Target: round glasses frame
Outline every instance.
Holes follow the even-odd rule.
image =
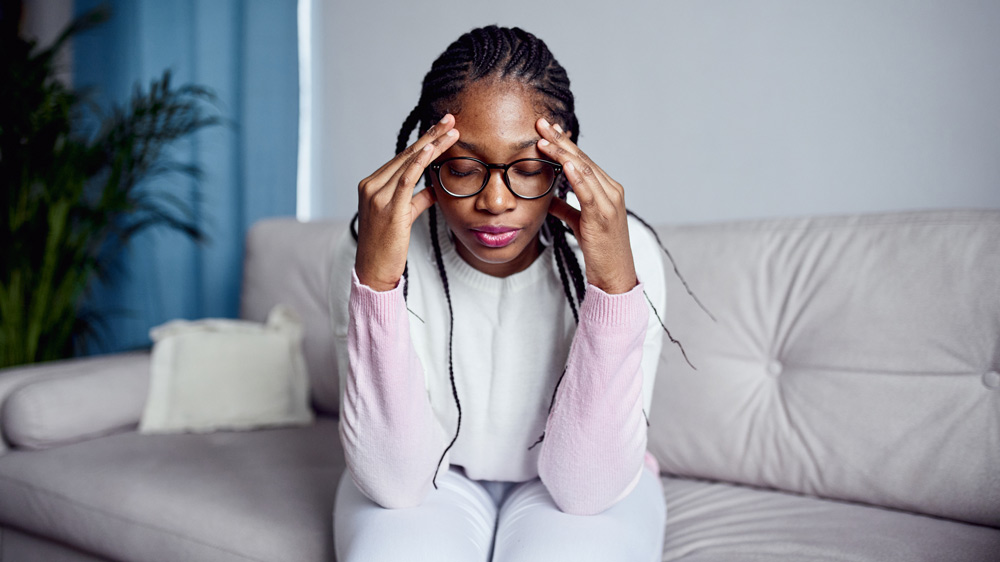
[[[544,197],[550,193],[555,185],[562,171],[562,167],[559,163],[545,159],[533,158],[520,159],[507,164],[491,164],[472,157],[453,157],[430,166],[438,180],[438,185],[448,194],[456,198],[466,198],[476,196],[486,187],[492,175],[489,171],[496,170],[502,170],[502,178],[505,185],[510,192],[518,198],[528,200],[538,199]],[[508,174],[509,169],[517,164],[529,161],[533,161],[545,163],[553,167],[554,175],[551,183],[546,191],[540,195],[529,197],[521,195],[514,191],[511,185]],[[469,194],[456,194],[444,187],[444,183],[441,178],[441,169],[444,164],[456,160],[469,160],[479,163],[487,169],[487,173],[484,177],[483,182],[479,189]]]

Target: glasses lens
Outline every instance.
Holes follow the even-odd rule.
[[[480,163],[470,159],[461,158],[444,162],[441,167],[439,177],[443,187],[448,191],[456,195],[468,195],[476,193],[482,186],[488,170]]]
[[[538,197],[545,194],[553,184],[555,177],[555,171],[552,165],[546,162],[535,160],[523,160],[514,163],[509,169],[508,176],[511,188],[515,193],[523,197],[530,198]]]

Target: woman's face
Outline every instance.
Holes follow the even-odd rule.
[[[479,271],[498,277],[505,277],[526,269],[541,253],[538,235],[548,213],[552,192],[542,198],[531,200],[517,198],[504,184],[502,170],[491,170],[487,186],[475,196],[457,199],[443,191],[434,176],[435,198],[447,224],[457,240],[457,251],[462,258]],[[472,83],[457,97],[459,111],[455,116],[460,139],[437,160],[462,156],[473,157],[488,163],[509,163],[522,158],[545,158],[535,144],[541,138],[535,128],[536,119],[543,116],[536,107],[537,95],[528,87],[516,82],[491,80]]]

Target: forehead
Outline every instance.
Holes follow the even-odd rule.
[[[529,86],[517,82],[492,80],[475,82],[466,87],[457,97],[459,110],[456,115],[456,128],[461,132],[460,143],[473,145],[484,150],[497,150],[519,145],[539,137],[535,129],[535,120],[544,115],[539,103],[539,95]]]

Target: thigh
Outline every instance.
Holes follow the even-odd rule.
[[[339,562],[365,561],[370,562],[409,560],[415,561],[456,562],[489,561],[497,509],[492,499],[483,487],[466,477],[460,469],[454,468],[438,476],[438,489],[433,489],[420,506],[404,509],[386,509],[376,504],[361,493],[347,470],[341,478],[335,503],[333,520],[336,555]]]
[[[653,562],[662,560],[662,549],[666,519],[666,508],[661,481],[649,470],[644,469],[636,488],[627,496],[610,508],[599,514],[588,516],[570,515],[558,510],[544,485],[537,479],[522,484],[513,489],[501,508],[496,532],[494,562],[552,562],[569,561],[578,562],[601,561]]]

